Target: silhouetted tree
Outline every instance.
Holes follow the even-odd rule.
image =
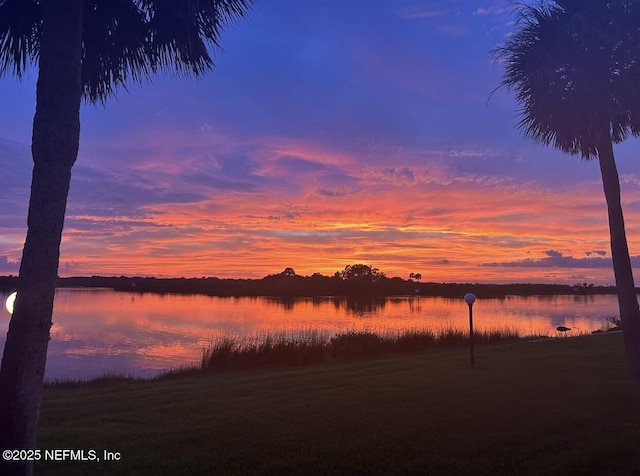
[[[28,215],[28,229],[21,261],[14,312],[9,327],[0,370],[0,448],[34,448],[51,321],[60,244],[72,167],[77,157],[80,127],[79,111],[82,98],[92,103],[103,102],[128,80],[139,82],[158,71],[174,72],[199,76],[214,65],[207,49],[208,44],[217,46],[222,29],[245,14],[251,0],[49,0],[0,0],[0,73],[14,73],[19,79],[29,65],[37,64],[36,108],[32,134],[32,155],[34,164]],[[0,459],[0,474],[31,474],[31,463],[8,463]]]
[[[296,274],[293,268],[289,267],[286,267],[280,274],[283,276],[287,277],[291,277],[296,276]]]
[[[584,159],[598,158],[608,210],[612,257],[618,299],[630,372],[636,383],[640,384],[640,316],[625,231],[618,174],[614,158],[613,145],[640,133],[640,0],[615,0],[558,0],[533,6],[521,4],[518,29],[495,54],[506,66],[501,86],[514,90],[521,107],[520,127],[527,136],[569,154],[579,154]]]
[[[385,276],[379,269],[363,264],[355,264],[353,265],[348,265],[339,274],[342,280],[354,282],[356,281],[373,283],[378,281]]]

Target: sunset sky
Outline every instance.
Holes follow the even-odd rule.
[[[102,106],[83,105],[80,153],[73,174],[62,246],[60,275],[117,275],[259,277],[293,267],[298,274],[332,274],[349,264],[367,263],[392,276],[407,278],[410,272],[422,273],[423,281],[456,282],[540,282],[613,284],[606,209],[598,166],[529,141],[516,129],[518,107],[509,91],[493,92],[503,71],[490,54],[515,27],[512,8],[507,0],[466,1],[356,0],[263,0],[256,3],[247,19],[226,30],[221,40],[224,51],[215,53],[216,67],[201,79],[156,77],[151,84],[132,85]],[[0,267],[0,275],[16,274],[24,241],[31,169],[30,142],[37,73],[34,69],[20,82],[8,75],[0,79]],[[636,138],[616,147],[630,250],[636,267],[640,270],[640,148]]]

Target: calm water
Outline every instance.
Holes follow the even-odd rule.
[[[329,336],[341,331],[354,330],[369,330],[383,333],[412,329],[430,329],[435,331],[452,328],[468,330],[468,309],[463,300],[432,297],[400,297],[367,302],[337,298],[282,300],[267,298],[224,298],[199,296],[132,294],[103,289],[59,289],[56,294],[52,331],[46,373],[46,379],[87,378],[113,372],[148,377],[168,369],[198,362],[203,348],[219,335],[252,336],[268,333],[293,333],[317,329]],[[474,306],[474,326],[476,330],[509,329],[517,331],[521,335],[556,335],[556,327],[562,325],[572,328],[572,333],[587,333],[603,327],[606,316],[618,314],[616,297],[612,295],[558,296],[508,297],[501,299],[478,299]],[[0,316],[0,348],[3,348],[10,316],[3,306]]]

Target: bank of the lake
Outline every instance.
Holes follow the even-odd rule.
[[[38,447],[106,450],[121,453],[120,461],[37,463],[38,475],[117,474],[417,474],[450,475],[640,474],[637,449],[640,445],[640,395],[628,379],[621,335],[617,333],[481,347],[477,352],[475,369],[470,369],[467,349],[407,354],[367,360],[332,362],[296,369],[276,369],[200,375],[153,381],[119,380],[46,388],[42,408]]]
[[[261,296],[281,297],[286,298],[332,296],[357,296],[382,297],[416,295],[458,298],[468,292],[472,292],[480,298],[490,298],[510,296],[594,295],[601,294],[616,294],[615,286],[595,285],[591,283],[562,284],[532,283],[493,284],[487,283],[452,283],[422,282],[418,280],[381,276],[377,279],[345,279],[337,273],[333,276],[314,275],[304,276],[289,273],[287,268],[284,272],[266,276],[260,279],[243,279],[208,277],[196,278],[116,277],[93,276],[89,277],[59,277],[57,283],[57,288],[104,288],[137,294],[146,293],[171,294],[197,294],[224,297],[233,296],[238,297]],[[0,292],[6,292],[15,289],[17,282],[17,276],[0,276]]]

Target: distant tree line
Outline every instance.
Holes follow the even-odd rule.
[[[615,294],[615,287],[587,285],[535,284],[525,283],[501,284],[415,282],[421,279],[421,275],[413,273],[406,280],[399,277],[389,278],[377,268],[362,264],[347,265],[342,271],[338,271],[332,276],[327,276],[317,273],[307,276],[298,275],[293,268],[287,267],[280,273],[268,275],[260,279],[222,279],[214,277],[189,278],[117,277],[105,277],[99,276],[58,278],[57,288],[72,287],[110,288],[114,290],[138,293],[148,293],[201,294],[213,296],[271,296],[284,298],[330,296],[353,296],[374,297],[415,295],[459,298],[469,291],[481,298],[517,295]],[[13,276],[0,277],[0,290],[5,292],[15,289],[17,278]]]

